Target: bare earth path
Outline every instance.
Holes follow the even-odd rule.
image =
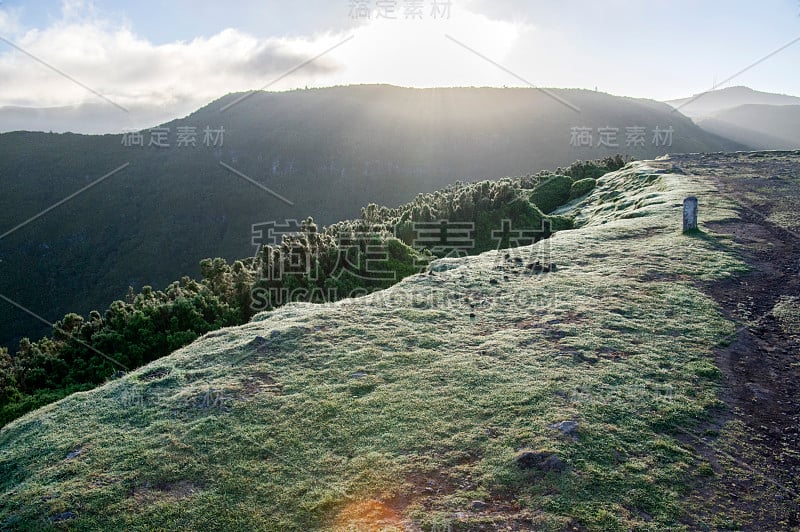
[[[724,196],[740,205],[740,219],[704,228],[713,232],[733,235],[752,271],[727,281],[706,286],[705,290],[722,306],[728,317],[740,325],[729,346],[718,351],[717,361],[724,378],[721,397],[728,409],[700,433],[686,434],[685,440],[707,456],[716,467],[707,484],[699,487],[695,496],[698,507],[706,508],[707,515],[686,517],[686,523],[693,527],[707,528],[699,523],[713,523],[716,529],[769,530],[800,530],[800,345],[796,323],[787,323],[775,309],[777,304],[792,300],[796,311],[800,294],[800,151],[670,156],[669,161],[685,173],[711,177]]]

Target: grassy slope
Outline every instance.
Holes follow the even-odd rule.
[[[695,283],[721,278],[743,268],[727,239],[708,234],[684,236],[679,232],[681,200],[690,193],[701,196],[705,223],[734,215],[707,183],[655,170],[656,163],[636,163],[600,179],[596,190],[578,205],[582,227],[527,248],[469,258],[440,262],[434,275],[414,276],[383,292],[329,306],[291,305],[257,317],[251,324],[212,333],[174,354],[92,392],[80,393],[17,420],[0,431],[0,528],[141,529],[157,528],[306,530],[319,528],[368,529],[378,521],[412,529],[465,529],[496,521],[555,529],[581,524],[593,529],[661,529],[681,519],[686,486],[711,469],[700,456],[678,442],[676,429],[719,408],[712,352],[734,330]],[[520,469],[513,458],[520,448],[555,453],[568,467],[562,473]],[[512,260],[517,255],[528,259],[548,254],[560,266],[555,274],[533,275]],[[547,426],[565,420],[578,420],[577,440]]]

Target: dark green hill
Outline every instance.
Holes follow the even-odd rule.
[[[741,147],[705,132],[665,104],[579,90],[552,91],[581,111],[577,112],[544,92],[532,89],[408,89],[385,86],[356,86],[281,93],[256,93],[224,111],[220,110],[244,95],[229,95],[180,120],[166,124],[168,148],[148,146],[152,133],[144,131],[143,146],[124,146],[120,135],[95,136],[20,132],[0,134],[0,230],[2,234],[123,165],[128,166],[15,232],[0,239],[0,293],[52,321],[71,311],[85,313],[121,297],[129,287],[162,286],[184,275],[198,276],[197,262],[208,255],[235,259],[251,253],[251,224],[313,216],[322,224],[357,217],[360,207],[371,202],[393,206],[459,179],[470,180],[488,176],[521,175],[619,152],[648,159],[666,152],[720,151]],[[0,345],[14,345],[21,336],[37,337],[50,329],[6,302],[0,302]],[[593,128],[592,147],[577,148],[570,143],[572,127]],[[645,146],[626,148],[625,127],[646,128]],[[619,128],[617,146],[597,147],[600,127]],[[655,128],[674,130],[672,146],[653,146],[651,135]],[[178,127],[196,127],[196,146],[178,146]],[[204,144],[204,128],[226,130],[216,146]]]

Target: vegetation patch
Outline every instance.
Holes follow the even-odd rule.
[[[785,333],[792,336],[796,339],[800,339],[800,300],[795,297],[782,297],[776,304],[772,313],[778,320]]]
[[[572,200],[579,198],[589,193],[595,188],[596,184],[596,180],[592,178],[586,178],[573,182],[570,191],[569,195],[569,199]]]
[[[573,184],[572,179],[566,176],[558,175],[550,176],[535,188],[530,196],[531,203],[540,207],[543,212],[550,213],[558,207],[566,203],[570,198],[570,191]]]

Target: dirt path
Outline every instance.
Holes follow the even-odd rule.
[[[723,387],[720,398],[728,407],[700,433],[685,434],[685,441],[694,446],[714,465],[714,476],[692,496],[699,508],[707,508],[707,515],[687,516],[686,523],[703,530],[710,522],[714,529],[771,530],[800,529],[800,346],[794,333],[782,325],[772,311],[781,298],[800,296],[800,233],[791,222],[800,223],[800,211],[793,208],[800,200],[800,152],[775,152],[766,154],[708,155],[673,156],[669,160],[686,173],[711,177],[723,194],[739,204],[740,219],[706,227],[714,232],[733,235],[752,271],[732,279],[703,287],[739,326],[729,346],[718,351],[717,362],[723,374]]]

